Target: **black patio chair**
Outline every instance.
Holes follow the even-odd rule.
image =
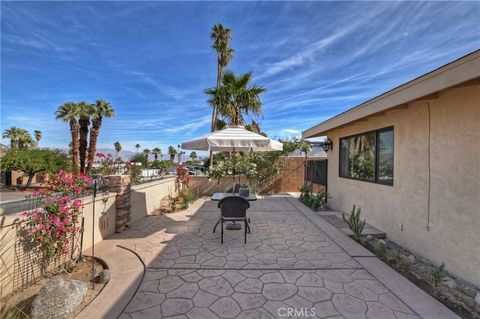
[[[213,231],[214,233],[216,227],[220,222],[221,226],[221,243],[223,243],[224,222],[244,222],[244,242],[246,243],[247,236],[247,232],[250,233],[250,225],[249,227],[250,219],[246,215],[247,210],[250,206],[249,202],[244,198],[237,196],[230,196],[223,198],[218,204],[219,209],[220,207],[221,214],[220,218],[215,227]]]

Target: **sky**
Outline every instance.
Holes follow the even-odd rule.
[[[209,132],[211,113],[204,90],[216,84],[216,55],[211,47],[210,30],[214,24],[221,23],[232,30],[234,57],[228,68],[238,74],[253,71],[253,83],[266,87],[267,91],[262,95],[263,117],[256,119],[269,137],[283,138],[295,135],[308,128],[416,77],[480,48],[480,2],[176,2],[1,2],[1,130],[14,126],[44,132],[40,146],[66,148],[70,140],[69,125],[55,120],[54,113],[58,106],[68,101],[94,101],[101,98],[110,101],[117,113],[115,118],[104,120],[99,139],[99,148],[113,148],[113,142],[120,141],[124,149],[133,151],[137,142],[144,148],[160,147],[166,154],[168,145],[175,145]]]

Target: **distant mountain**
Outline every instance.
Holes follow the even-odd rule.
[[[121,150],[118,155],[122,160],[126,161],[136,154],[136,152]],[[100,153],[106,154],[110,154],[113,156],[117,155],[114,149],[104,148],[100,148],[95,152]],[[153,159],[153,155],[151,155],[152,160]]]

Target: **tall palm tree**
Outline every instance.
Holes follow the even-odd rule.
[[[34,132],[34,136],[37,146],[38,146],[40,139],[41,141],[42,136],[42,132],[39,130],[35,130]]]
[[[87,158],[88,138],[89,129],[90,123],[90,117],[93,113],[93,109],[92,105],[84,101],[78,103],[79,113],[79,149],[80,171],[81,173],[85,173],[86,163]]]
[[[217,76],[216,87],[218,88],[221,84],[223,69],[226,67],[233,57],[234,50],[229,47],[229,43],[232,39],[231,35],[231,31],[229,28],[225,28],[222,24],[217,24],[212,27],[210,37],[213,42],[212,48],[216,50],[217,56]],[[216,123],[218,115],[217,113],[218,111],[217,107],[213,107],[212,112],[211,132],[216,131]]]
[[[162,152],[160,148],[157,147],[152,150],[152,154],[154,154],[155,161],[159,160],[158,159],[159,154],[163,153]]]
[[[120,142],[118,141],[114,143],[114,147],[116,154],[116,158],[118,158],[119,152],[120,152],[122,148]]]
[[[212,107],[218,107],[218,111],[227,121],[229,125],[243,125],[245,116],[253,115],[258,116],[262,114],[262,104],[260,99],[260,95],[267,90],[263,87],[254,85],[251,84],[252,76],[251,71],[237,77],[233,72],[229,71],[224,73],[221,87],[206,89],[205,93],[211,96],[208,101]]]
[[[148,157],[151,152],[151,150],[147,148],[148,149],[144,149],[143,152],[145,156],[145,166],[148,170]]]
[[[92,122],[92,127],[90,131],[90,143],[88,149],[88,161],[87,172],[90,172],[92,170],[96,149],[97,140],[99,135],[100,129],[102,125],[103,118],[110,118],[115,116],[115,111],[109,102],[105,100],[101,99],[96,101],[94,105],[92,105],[92,112],[91,116]]]
[[[10,139],[10,142],[11,148],[26,148],[32,145],[33,145],[33,140],[31,136],[27,130],[13,126],[11,128],[5,129],[2,135],[3,139],[4,138]]]
[[[137,150],[137,155],[139,151],[139,150],[141,146],[141,145],[137,143],[135,146],[135,147]]]
[[[168,149],[168,155],[169,153],[171,163],[173,164],[176,153],[177,155],[177,151],[173,146],[169,146]]]
[[[58,107],[57,111],[55,113],[57,120],[61,120],[65,122],[69,122],[72,142],[72,152],[73,170],[74,174],[79,174],[79,124],[77,118],[80,114],[79,108],[77,104],[73,102],[67,102],[62,105]]]

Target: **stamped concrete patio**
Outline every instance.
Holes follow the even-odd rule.
[[[252,232],[248,236],[248,243],[243,244],[243,231],[225,231],[225,244],[220,244],[219,232],[211,233],[220,212],[213,201],[198,201],[190,210],[163,216],[148,217],[135,224],[127,231],[116,236],[115,243],[133,251],[142,259],[146,269],[140,285],[120,317],[124,319],[149,318],[302,318],[377,318],[381,319],[424,318],[457,318],[453,313],[381,262],[368,251],[292,197],[270,197],[253,202],[248,214],[251,219]]]

